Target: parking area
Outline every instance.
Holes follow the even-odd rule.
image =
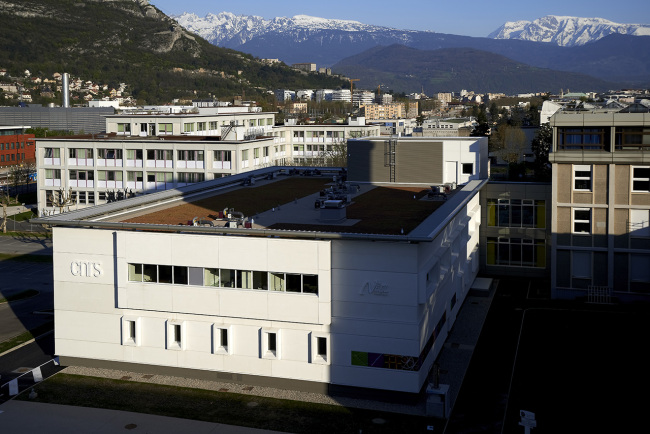
[[[646,389],[650,382],[645,370],[650,360],[644,348],[650,332],[650,309],[645,305],[600,305],[552,300],[545,296],[545,284],[530,279],[501,279],[445,433],[473,432],[511,434],[525,432],[520,412],[524,410],[535,415],[533,434],[589,432],[632,432],[646,425],[641,407],[645,400],[637,398],[638,392]]]

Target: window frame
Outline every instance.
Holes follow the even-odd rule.
[[[593,230],[592,225],[592,208],[572,208],[572,234],[577,235],[591,235]],[[589,231],[576,231],[576,224],[589,224]],[[589,218],[587,219],[581,218],[577,219],[575,214],[579,212],[589,212]]]
[[[636,193],[646,193],[650,192],[650,166],[630,166],[630,178],[631,182],[630,186],[631,192]],[[644,170],[648,171],[648,176],[638,176],[634,173],[637,169]],[[640,189],[635,188],[635,184],[640,182],[645,183],[647,187]]]
[[[573,165],[573,181],[572,183],[574,191],[580,191],[589,192],[593,191],[593,165]],[[588,180],[588,187],[582,186],[578,187],[578,182],[583,183]],[[587,172],[589,172],[589,176],[584,175]]]
[[[274,328],[261,328],[261,350],[261,358],[268,359],[280,359],[281,338],[279,330]]]
[[[231,327],[224,325],[217,324],[213,324],[213,354],[231,355],[233,346],[232,343],[232,334]],[[224,335],[226,340],[224,343]]]
[[[129,316],[123,316],[121,319],[121,334],[122,340],[121,344],[125,346],[141,346],[141,321],[139,317]]]
[[[185,321],[167,320],[166,323],[166,349],[179,351],[185,349],[186,340],[185,331]]]

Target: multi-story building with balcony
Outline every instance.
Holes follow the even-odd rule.
[[[558,298],[579,298],[633,300],[649,296],[650,287],[650,113],[644,113],[611,112],[607,113],[559,112],[551,117],[550,124],[553,128],[553,144],[550,156],[553,176],[552,209],[552,294]]]

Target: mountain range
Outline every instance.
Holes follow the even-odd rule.
[[[380,46],[402,45],[419,50],[456,49],[472,49],[492,53],[532,67],[589,75],[609,84],[604,86],[614,88],[619,87],[648,86],[650,79],[650,36],[645,36],[648,27],[639,26],[633,31],[623,25],[611,26],[607,37],[604,20],[549,16],[536,21],[534,25],[504,26],[489,38],[479,38],[423,31],[403,30],[363,24],[355,21],[331,20],[300,15],[290,18],[265,19],[257,16],[240,16],[225,12],[217,14],[209,14],[203,18],[187,13],[175,17],[180,25],[217,45],[243,51],[261,58],[278,58],[288,64],[308,62],[324,66],[336,65],[343,60]],[[567,46],[531,40],[534,27],[538,40],[546,40],[550,34],[557,35],[554,41],[563,41]],[[566,36],[560,37],[560,32],[571,33],[581,36],[570,44]],[[566,87],[558,76],[557,88]],[[414,51],[413,56],[422,55]]]
[[[532,21],[523,21],[507,22],[493,32],[489,34],[487,38],[504,39],[515,39],[531,41],[552,43],[561,46],[569,46],[584,45],[598,40],[611,34],[620,34],[636,36],[650,36],[650,26],[639,24],[622,24],[599,18],[586,18],[549,15]]]

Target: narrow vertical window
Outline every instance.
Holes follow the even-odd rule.
[[[317,337],[317,355],[323,357],[323,358],[327,358],[327,339],[324,337]]]
[[[227,352],[229,343],[228,342],[228,329],[220,329],[220,337],[221,345]]]
[[[130,339],[134,342],[136,341],[136,325],[135,321],[127,321],[128,327],[128,335]]]
[[[173,333],[173,341],[180,347],[182,342],[181,339],[181,325],[177,324],[172,325]]]

